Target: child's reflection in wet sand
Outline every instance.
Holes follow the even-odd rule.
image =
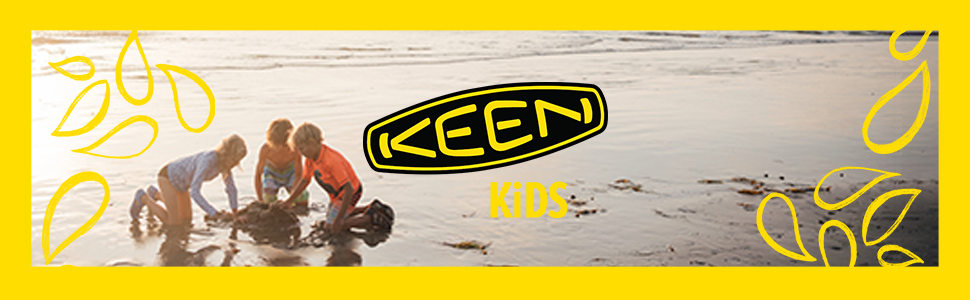
[[[161,229],[164,231],[165,238],[160,247],[158,254],[158,261],[160,266],[205,266],[207,257],[211,254],[222,249],[222,247],[215,245],[209,245],[201,248],[195,251],[188,251],[189,238],[192,231],[190,226],[180,225],[182,226],[165,226]]]
[[[211,232],[194,230],[189,226],[168,226],[149,223],[143,231],[137,222],[133,222],[129,230],[133,240],[137,243],[144,243],[144,237],[164,235],[164,239],[160,246],[157,257],[157,265],[162,266],[199,266],[216,265],[215,261],[209,263],[209,257],[218,252],[223,252],[223,257],[219,266],[231,266],[236,265],[233,260],[239,251],[231,241],[228,247],[211,244],[193,251],[189,251],[191,234],[211,235]],[[331,238],[324,246],[329,246],[330,254],[326,261],[326,266],[362,266],[363,259],[358,250],[361,245],[361,241],[369,247],[374,247],[387,241],[391,232],[371,231],[362,232],[350,231],[345,231]],[[287,249],[294,249],[311,245],[301,243],[299,227],[284,231],[244,231],[260,244],[268,244],[278,249],[283,250],[270,255],[260,256],[259,259],[268,266],[310,266],[305,258]],[[239,229],[231,229],[229,236],[229,240],[237,240]]]
[[[360,246],[360,241],[362,241],[370,247],[374,247],[386,241],[389,237],[389,232],[371,231],[363,232],[347,231],[333,237],[329,243],[332,248],[331,253],[327,260],[327,266],[362,266],[362,256],[356,251]]]

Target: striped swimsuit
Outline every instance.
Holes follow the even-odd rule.
[[[277,190],[283,187],[289,188],[293,186],[294,180],[296,178],[295,173],[295,164],[291,163],[286,168],[279,170],[272,168],[269,163],[265,164],[262,175],[263,179],[263,189]]]

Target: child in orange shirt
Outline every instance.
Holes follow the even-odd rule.
[[[335,233],[351,228],[376,228],[384,230],[390,230],[394,216],[390,207],[375,199],[368,206],[356,207],[362,193],[362,185],[350,162],[337,150],[323,143],[323,133],[316,125],[309,123],[302,123],[294,132],[291,138],[292,146],[306,158],[301,179],[288,199],[283,202],[284,206],[290,205],[306,189],[312,178],[330,195],[325,228],[328,232]]]

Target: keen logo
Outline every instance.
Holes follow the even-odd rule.
[[[369,124],[364,131],[364,149],[369,164],[375,171],[397,173],[460,173],[495,168],[529,160],[558,151],[603,132],[607,124],[607,106],[601,90],[596,85],[573,83],[516,83],[472,89],[435,98],[402,110]]]

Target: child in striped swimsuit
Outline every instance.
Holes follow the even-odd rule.
[[[301,156],[287,142],[294,125],[285,117],[272,121],[266,133],[266,141],[260,149],[256,167],[254,186],[257,192],[257,199],[261,202],[276,202],[279,189],[284,188],[289,192],[293,192],[297,177],[302,174]],[[309,192],[304,190],[295,201],[295,205],[308,206]]]
[[[158,184],[160,191],[153,186],[149,186],[147,194],[144,190],[138,189],[129,212],[134,221],[139,219],[141,210],[144,205],[166,225],[191,225],[192,213],[190,198],[206,212],[207,216],[211,217],[221,214],[235,214],[238,206],[237,199],[237,191],[231,171],[233,167],[237,166],[247,153],[245,141],[237,134],[233,134],[222,140],[215,150],[203,151],[190,156],[180,158],[170,162],[162,167],[158,174]],[[233,212],[218,211],[201,195],[201,186],[203,182],[213,180],[218,175],[222,176],[230,207]]]

